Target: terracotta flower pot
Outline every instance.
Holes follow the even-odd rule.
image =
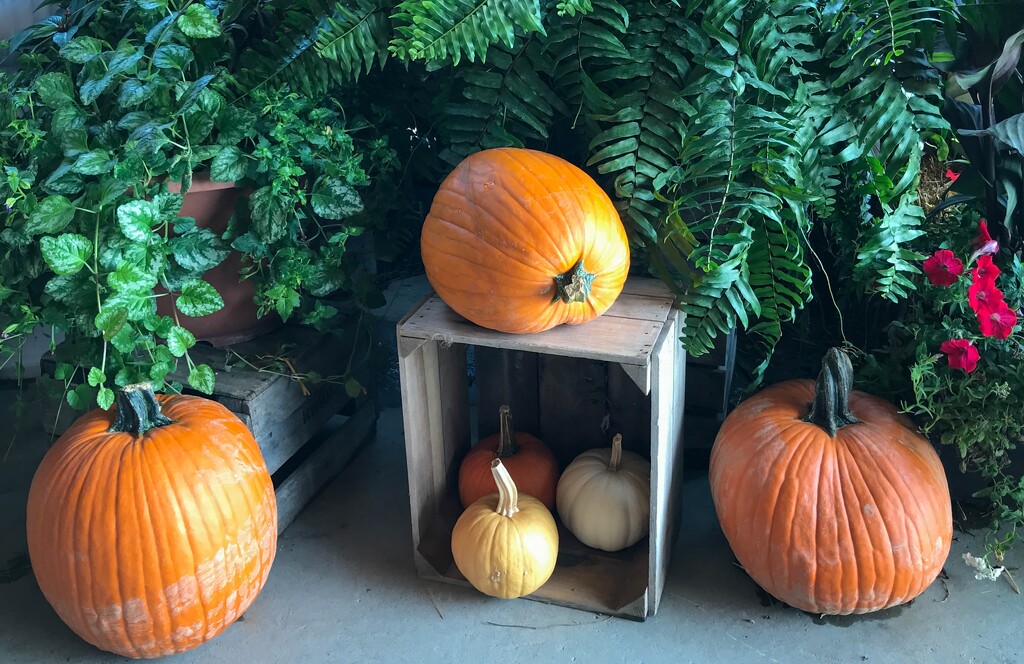
[[[219,292],[224,301],[224,307],[215,313],[200,317],[191,317],[178,313],[179,323],[194,334],[197,339],[209,342],[216,346],[225,346],[255,338],[282,325],[281,319],[274,312],[262,317],[258,316],[258,307],[254,301],[255,287],[251,280],[239,280],[239,272],[243,268],[245,257],[239,252],[233,249],[227,258],[217,266],[206,272],[203,278]],[[235,186],[233,182],[211,182],[207,173],[195,174],[191,187],[185,195],[180,216],[195,218],[197,227],[208,228],[219,235],[225,230],[239,199],[249,194],[248,190]],[[171,303],[178,295],[172,292],[171,297],[157,297],[157,314],[172,316]],[[168,188],[173,193],[180,193],[180,182],[170,182]],[[158,292],[168,292],[158,287]]]

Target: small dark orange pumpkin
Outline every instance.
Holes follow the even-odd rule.
[[[526,149],[501,148],[481,151],[465,158],[441,184],[421,231],[421,251],[427,277],[438,295],[457,313],[480,326],[509,333],[535,333],[562,324],[582,324],[604,313],[621,292],[629,269],[630,260],[627,236],[617,212],[608,196],[586,172],[554,155]]]
[[[944,470],[932,445],[918,433],[912,422],[883,399],[852,389],[852,365],[844,351],[830,349],[817,380],[792,380],[767,388],[740,404],[728,417],[715,440],[710,461],[710,487],[722,529],[743,569],[766,591],[786,603],[814,614],[844,614],[872,612],[908,602],[933,582],[946,561],[952,538],[951,501]]]
[[[520,492],[538,499],[550,510],[554,510],[557,484],[559,478],[558,463],[550,449],[541,441],[531,434],[514,431],[509,406],[503,405],[499,408],[500,432],[478,442],[465,457],[459,468],[459,491],[462,504],[465,509],[482,497],[497,492],[498,488],[492,473],[492,461],[500,459]]]
[[[80,637],[101,649],[134,658],[153,658],[188,651],[217,636],[243,614],[261,591],[276,555],[277,511],[273,485],[261,453],[251,433],[237,417],[216,401],[190,396],[156,396],[147,385],[123,387],[113,411],[94,410],[77,419],[46,454],[32,481],[28,500],[27,529],[30,559],[39,587],[60,618]]]

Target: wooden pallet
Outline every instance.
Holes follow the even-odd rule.
[[[215,392],[210,398],[222,404],[242,420],[254,435],[274,481],[278,504],[279,531],[283,531],[318,490],[342,469],[359,448],[375,434],[376,408],[373,398],[364,395],[354,399],[347,395],[342,385],[332,381],[308,382],[292,377],[314,371],[325,377],[342,374],[351,355],[352,343],[367,344],[367,339],[340,341],[335,337],[297,326],[287,326],[266,335],[222,350],[202,343],[190,351],[193,362],[210,364],[216,375]],[[41,407],[44,427],[49,433],[61,434],[79,414],[66,405],[49,398]],[[46,355],[41,364],[44,374],[52,375],[56,360]],[[186,376],[180,372],[169,379],[182,381]]]
[[[563,468],[584,449],[607,446],[615,431],[623,434],[624,446],[652,460],[650,535],[626,550],[610,554],[586,547],[561,528],[558,563],[552,576],[530,599],[639,620],[654,615],[660,602],[678,524],[686,356],[679,342],[683,318],[666,286],[656,280],[631,279],[614,305],[601,317],[582,326],[563,326],[537,334],[511,335],[480,328],[457,315],[435,295],[429,295],[400,322],[397,329],[415,561],[421,577],[452,583],[466,583],[451,559],[451,532],[461,511],[457,490],[458,467],[473,441],[497,429],[497,404],[510,403],[518,430],[533,432],[551,447]],[[479,408],[477,433],[472,432],[466,352],[473,347]]]

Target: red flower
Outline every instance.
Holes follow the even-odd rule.
[[[976,250],[976,255],[983,254],[993,254],[998,252],[999,248],[999,244],[991,236],[987,228],[987,223],[985,219],[979,220],[978,235],[972,243]]]
[[[957,281],[959,275],[963,273],[964,266],[962,261],[955,256],[953,252],[947,249],[937,251],[923,263],[923,269],[932,284],[942,287],[948,287]]]
[[[1017,321],[1017,314],[1003,302],[997,308],[985,311],[977,311],[979,328],[983,336],[992,337],[999,339],[1006,339],[1011,333]]]
[[[955,182],[958,178],[960,174],[955,172],[951,169],[947,169],[945,176],[950,182]]]
[[[976,283],[980,282],[994,286],[996,279],[1001,273],[1000,269],[995,265],[990,255],[981,255],[972,271],[972,282]]]
[[[940,350],[946,354],[950,368],[963,370],[966,373],[970,373],[976,368],[980,355],[977,349],[970,340],[964,339],[952,339],[941,343]]]

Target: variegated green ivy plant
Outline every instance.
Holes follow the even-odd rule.
[[[184,360],[191,387],[210,394],[215,372],[189,357],[195,338],[172,317],[157,315],[155,287],[177,292],[176,309],[187,316],[205,316],[224,306],[219,294],[202,277],[234,248],[252,258],[246,278],[255,279],[260,309],[321,326],[337,312],[324,298],[343,290],[370,299],[373,286],[355,277],[344,256],[347,238],[360,234],[375,216],[363,208],[371,182],[386,182],[396,160],[386,141],[344,114],[337,104],[307,97],[280,87],[243,81],[246,40],[259,27],[238,25],[220,4],[175,0],[125,0],[118,2],[69,2],[59,14],[12,37],[8,59],[17,59],[17,73],[0,75],[0,196],[5,202],[0,241],[0,357],[10,356],[40,323],[65,332],[57,378],[69,379],[76,367],[88,381],[66,395],[71,406],[111,406],[114,386],[145,380],[159,385]],[[195,174],[206,171],[214,181],[236,181],[253,192],[222,236],[195,226],[194,220],[179,216],[183,196],[168,191],[168,181],[179,182],[186,193]]]

